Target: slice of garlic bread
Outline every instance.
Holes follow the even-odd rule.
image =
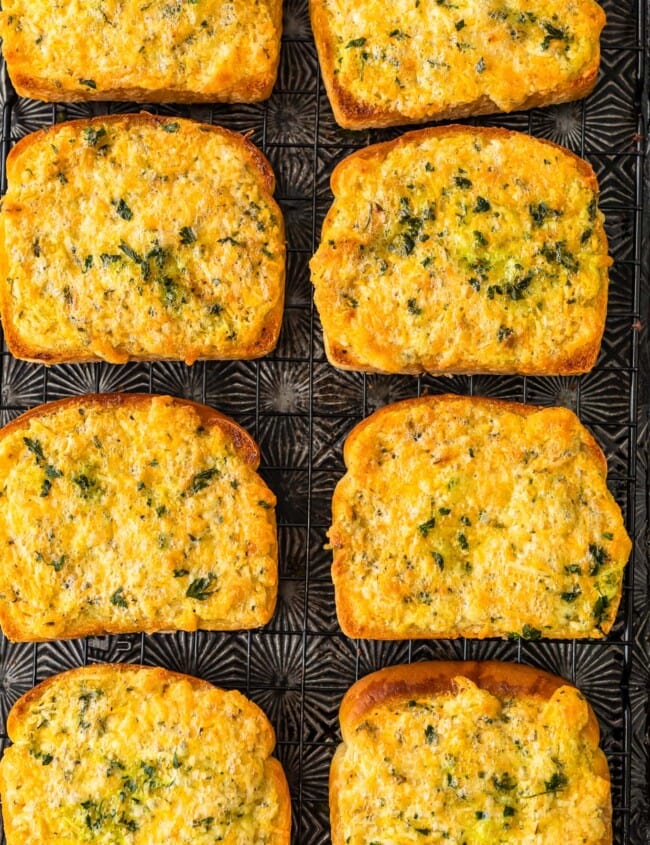
[[[511,373],[549,375],[589,371],[596,361],[605,324],[610,260],[602,215],[598,208],[598,183],[590,164],[552,143],[502,129],[452,126],[414,131],[393,141],[361,149],[342,161],[332,173],[333,203],[323,225],[320,246],[310,265],[329,360],[340,368],[391,373]]]
[[[9,639],[29,641],[137,631],[252,628],[268,623],[275,606],[277,587],[277,549],[274,496],[256,472],[259,461],[258,447],[240,426],[212,409],[185,400],[137,394],[106,394],[72,398],[37,407],[0,430],[0,543],[4,559],[0,574],[0,625]]]
[[[599,726],[593,711],[578,689],[561,678],[524,665],[488,661],[484,662],[432,662],[390,667],[357,681],[344,698],[339,712],[343,742],[334,756],[330,778],[330,803],[333,845],[462,842],[474,845],[580,843],[587,845],[612,845],[612,815],[610,777],[606,758],[599,746]]]
[[[0,24],[3,52],[12,82],[19,95],[47,101],[106,100],[126,100],[140,102],[255,102],[269,97],[275,80],[279,61],[282,20],[282,0],[100,0],[79,0],[73,3],[50,0],[3,0]]]
[[[619,507],[606,486],[606,461],[596,442],[571,411],[563,408],[541,408],[493,400],[456,396],[427,396],[386,406],[358,425],[346,439],[344,454],[347,472],[335,489],[329,538],[334,554],[333,573],[339,622],[348,636],[384,639],[472,637],[551,638],[603,637],[613,626],[622,591],[623,573],[631,547]]]
[[[274,178],[270,165],[260,151],[239,134],[205,124],[145,114],[105,116],[69,122],[27,136],[12,149],[7,162],[8,189],[0,216],[0,305],[7,344],[16,357],[47,363],[101,359],[118,364],[130,360],[179,359],[189,364],[198,359],[256,358],[269,352],[277,342],[282,317],[285,267],[284,227],[281,212],[272,197]]]
[[[337,123],[346,128],[361,129],[462,117],[495,112],[504,112],[569,101],[586,96],[595,85],[600,61],[600,34],[605,24],[605,12],[595,0],[508,0],[461,0],[428,2],[365,0],[311,0],[311,17],[323,78]]]
[[[132,665],[100,664],[71,670],[46,680],[15,703],[8,718],[8,734],[14,744],[5,751],[0,767],[0,786],[6,845],[77,845],[84,842],[100,845],[163,843],[202,845],[221,841],[234,845],[288,845],[290,838],[290,803],[287,783],[280,763],[270,756],[276,743],[273,728],[261,710],[237,691],[225,691],[199,679],[161,669]]]

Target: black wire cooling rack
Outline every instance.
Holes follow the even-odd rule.
[[[595,91],[586,101],[475,121],[482,124],[504,126],[554,140],[590,160],[598,175],[613,259],[607,328],[596,369],[580,378],[456,377],[451,379],[371,376],[336,371],[325,361],[319,321],[313,309],[307,263],[317,244],[322,220],[330,202],[329,179],[333,166],[352,150],[399,134],[399,130],[348,132],[336,127],[321,81],[309,24],[307,0],[285,0],[284,33],[279,79],[270,101],[260,105],[160,107],[149,110],[190,117],[247,133],[268,155],[277,175],[277,196],[287,222],[288,252],[287,299],[280,342],[275,353],[258,362],[199,363],[191,368],[179,363],[56,366],[49,369],[15,360],[3,345],[0,378],[0,416],[3,424],[38,403],[70,395],[102,391],[149,391],[193,398],[230,414],[256,437],[262,448],[262,473],[278,497],[281,580],[277,613],[263,631],[103,637],[47,644],[0,644],[0,726],[4,745],[6,713],[16,699],[47,675],[88,662],[112,661],[156,664],[197,675],[223,687],[240,689],[262,706],[276,727],[279,755],[289,779],[293,803],[294,845],[324,845],[329,842],[327,778],[331,757],[339,739],[337,713],[342,694],[359,677],[389,664],[426,659],[498,659],[523,661],[565,676],[585,692],[598,716],[612,777],[616,845],[640,845],[648,841],[647,747],[645,740],[650,658],[647,548],[648,320],[650,248],[647,210],[650,180],[644,182],[647,87],[645,72],[647,1],[607,0],[601,74]],[[342,442],[354,423],[387,402],[416,395],[448,391],[572,408],[592,431],[608,456],[610,487],[623,510],[636,547],[627,570],[623,600],[615,628],[605,641],[478,642],[469,640],[398,643],[348,640],[340,631],[335,616],[329,553],[323,549],[333,487],[342,474]],[[140,110],[125,103],[52,105],[16,98],[3,70],[1,157],[3,190],[5,157],[14,142],[29,132],[62,120],[108,112]]]

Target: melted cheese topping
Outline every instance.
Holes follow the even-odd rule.
[[[273,731],[262,712],[238,692],[193,688],[188,679],[166,679],[160,671],[142,669],[120,673],[105,669],[67,673],[54,680],[30,705],[2,762],[3,812],[9,819],[8,845],[25,845],[95,843],[99,845],[138,845],[146,843],[227,843],[231,845],[287,845],[289,838],[283,826],[276,760],[269,759],[274,743]]]
[[[592,72],[599,62],[599,36],[606,19],[600,6],[591,0],[534,0],[524,3],[513,0],[461,0],[429,2],[366,0],[361,4],[343,0],[318,0],[319,10],[327,30],[325,35],[332,58],[335,90],[356,103],[361,112],[380,115],[396,111],[414,121],[450,109],[466,112],[467,107],[488,97],[498,110],[511,111],[521,106],[531,95],[568,87]]]
[[[4,0],[1,21],[4,50],[12,75],[19,84],[45,87],[57,100],[80,96],[87,99],[99,98],[116,90],[134,91],[144,95],[166,92],[166,99],[173,99],[173,94],[198,93],[213,100],[256,100],[268,95],[275,76],[280,46],[280,21],[276,2],[267,0],[74,0]]]
[[[0,543],[4,555],[0,578],[1,619],[11,637],[25,639],[68,637],[101,631],[255,627],[268,621],[274,607],[277,582],[277,554],[273,495],[251,466],[243,461],[233,440],[217,425],[204,429],[194,409],[155,396],[149,404],[108,407],[84,402],[31,420],[0,439]]]
[[[341,164],[333,179],[335,201],[324,223],[320,246],[311,263],[316,302],[328,343],[350,355],[350,366],[385,371],[558,373],[584,371],[593,365],[604,327],[609,263],[602,215],[597,209],[597,198],[579,160],[559,149],[518,134],[497,134],[460,128],[439,134],[415,133],[404,142],[386,149],[379,146],[371,158],[352,157]]]
[[[471,843],[475,845],[566,842],[599,845],[607,839],[610,800],[608,780],[598,774],[593,759],[602,753],[585,741],[581,732],[587,722],[587,705],[577,689],[567,686],[559,688],[547,703],[528,695],[503,701],[464,678],[455,678],[456,693],[379,705],[371,710],[360,724],[348,731],[343,752],[334,763],[338,766],[336,801],[341,821],[342,839],[346,845],[388,845],[414,843]]]
[[[160,122],[136,117],[115,121],[65,124],[35,138],[10,162],[9,189],[2,208],[6,277],[3,281],[4,318],[16,343],[28,350],[27,357],[67,359],[97,357],[120,363],[131,357],[180,358],[191,364],[198,357],[221,358],[254,357],[271,349],[277,339],[284,284],[284,239],[282,218],[263,181],[258,164],[239,138],[190,122],[175,120]]]
[[[446,401],[442,399],[393,406],[367,421],[346,446],[347,473],[337,486],[333,502],[333,525],[329,534],[335,557],[333,570],[339,614],[352,635],[396,638],[428,636],[599,637],[611,627],[621,595],[623,570],[631,548],[618,506],[606,487],[602,463],[594,456],[595,443],[573,414],[561,408],[542,410],[526,416],[477,400]]]

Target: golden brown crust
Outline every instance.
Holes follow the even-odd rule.
[[[181,118],[156,115],[143,111],[135,114],[118,114],[78,119],[38,130],[20,139],[11,150],[7,158],[6,170],[9,186],[18,176],[22,157],[30,153],[31,148],[45,142],[54,143],[59,133],[74,128],[80,137],[87,128],[108,126],[127,132],[139,126],[160,127],[173,123],[191,130],[198,128],[202,132],[218,135],[234,145],[259,175],[260,183],[267,195],[266,200],[277,218],[282,243],[285,238],[284,220],[281,210],[272,195],[275,190],[275,176],[270,163],[264,154],[245,135],[220,127]],[[6,284],[0,286],[0,311],[6,344],[13,356],[22,360],[48,365],[71,363],[88,363],[105,360],[110,363],[121,364],[131,361],[182,360],[189,365],[201,360],[213,360],[213,356],[205,356],[200,347],[184,349],[182,355],[130,355],[112,348],[103,356],[83,353],[72,355],[54,350],[44,350],[25,341],[14,323],[11,303]],[[268,355],[276,346],[282,324],[286,271],[284,265],[279,283],[282,294],[269,312],[259,335],[254,343],[234,348],[232,352],[224,351],[219,354],[218,360],[249,360]],[[8,276],[8,268],[6,250],[0,248],[0,280]],[[4,242],[4,218],[0,213],[0,243]]]
[[[21,138],[12,148],[7,157],[7,179],[9,183],[17,174],[17,159],[33,145],[39,144],[44,137],[53,142],[59,132],[68,128],[77,128],[80,136],[86,128],[95,126],[134,127],[140,125],[154,127],[162,127],[170,123],[178,124],[182,127],[199,127],[200,131],[219,135],[238,147],[242,153],[259,171],[261,180],[268,193],[272,194],[275,189],[275,177],[271,166],[265,155],[249,139],[246,135],[219,126],[198,122],[190,119],[151,114],[145,110],[137,113],[117,114],[97,116],[72,120],[39,129]]]
[[[252,68],[234,84],[217,90],[189,90],[185,88],[166,88],[129,87],[118,85],[98,91],[83,85],[76,90],[67,90],[57,85],[55,81],[37,77],[18,69],[14,64],[22,60],[21,51],[15,49],[13,39],[5,37],[3,52],[11,82],[19,96],[51,102],[111,101],[116,100],[140,103],[255,103],[268,99],[271,95],[276,79],[280,56],[280,42],[282,30],[282,0],[269,0],[269,9],[276,34],[276,47],[269,69],[262,73]]]
[[[323,80],[335,120],[343,129],[360,130],[375,128],[385,128],[407,124],[425,123],[430,121],[455,120],[468,117],[499,113],[505,111],[486,94],[469,103],[440,109],[432,105],[421,117],[415,118],[397,109],[388,106],[381,108],[360,100],[340,84],[336,70],[335,35],[331,32],[323,0],[310,0],[310,16]],[[584,98],[590,94],[596,83],[598,76],[600,56],[598,51],[592,65],[582,74],[569,82],[561,81],[553,87],[546,90],[533,92],[516,106],[516,110],[527,110],[548,105],[565,103]],[[600,30],[605,24],[605,12],[600,8],[597,24]]]
[[[34,407],[8,423],[0,431],[0,439],[19,429],[26,428],[31,419],[43,417],[66,408],[92,406],[100,408],[119,407],[141,407],[149,404],[156,399],[163,399],[176,406],[193,408],[206,428],[219,427],[231,438],[242,460],[254,469],[258,468],[260,460],[260,452],[258,446],[249,433],[231,418],[212,408],[192,400],[168,396],[157,396],[153,394],[135,393],[104,393],[68,397]]]
[[[341,703],[339,716],[343,742],[334,755],[330,772],[330,805],[333,845],[344,845],[343,830],[336,797],[344,786],[340,780],[340,765],[346,749],[346,741],[351,738],[356,727],[378,706],[408,701],[415,698],[433,697],[457,692],[454,678],[463,677],[500,699],[531,697],[539,698],[541,703],[548,701],[558,688],[572,685],[564,679],[542,670],[527,665],[494,661],[432,661],[403,665],[392,666],[373,673],[359,680],[348,690]],[[582,731],[584,741],[594,752],[594,772],[609,783],[610,775],[606,757],[598,747],[600,732],[597,718],[589,703],[585,701],[588,715],[587,722]],[[611,804],[607,821],[609,832],[598,845],[611,845]]]
[[[568,357],[559,365],[546,368],[531,368],[521,367],[517,369],[517,374],[544,376],[563,375],[563,376],[584,374],[592,370],[595,365],[599,352],[599,345],[591,346],[580,354]],[[345,371],[360,372],[371,374],[387,374],[384,370],[371,367],[354,355],[352,351],[342,347],[331,340],[327,334],[323,331],[323,341],[327,359],[332,366]],[[452,373],[448,370],[437,370],[427,369],[420,366],[406,367],[391,371],[391,375],[417,375],[427,374],[435,376],[470,375],[477,375],[484,374],[483,370],[454,367]],[[502,368],[490,367],[490,374],[499,375],[507,375],[513,372],[512,367],[504,366]]]
[[[81,677],[108,678],[115,673],[123,675],[134,674],[143,670],[159,676],[163,680],[171,682],[183,680],[189,683],[196,690],[214,689],[214,685],[197,677],[157,667],[126,663],[113,664],[109,663],[99,663],[75,668],[50,676],[19,698],[10,710],[7,720],[7,734],[13,742],[17,739],[20,725],[28,713],[33,704],[41,698],[52,685],[60,683],[63,678],[76,676]]]
[[[344,445],[343,455],[346,468],[351,468],[354,459],[352,454],[361,435],[366,428],[377,425],[380,421],[388,425],[387,419],[393,414],[401,415],[404,409],[426,405],[434,409],[438,405],[458,404],[459,406],[469,404],[498,414],[512,413],[525,418],[535,413],[553,411],[564,414],[574,420],[576,415],[564,408],[553,408],[484,397],[470,397],[453,394],[441,394],[437,395],[426,395],[389,404],[382,407],[356,425],[347,436]],[[590,458],[598,466],[603,479],[607,474],[607,462],[604,453],[589,431],[584,428],[584,437],[589,446]]]

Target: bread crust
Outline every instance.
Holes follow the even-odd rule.
[[[436,394],[417,397],[403,400],[381,407],[356,425],[349,434],[344,443],[343,455],[346,468],[351,470],[354,460],[354,453],[361,435],[369,428],[379,425],[385,425],[388,418],[394,414],[401,415],[405,409],[421,406],[452,405],[464,405],[468,403],[496,414],[511,413],[525,418],[536,413],[550,411],[548,407],[486,397],[471,397],[455,394]],[[588,444],[591,459],[598,467],[603,479],[607,474],[607,460],[601,448],[588,430],[584,429],[585,440]],[[552,410],[567,416],[571,421],[575,420],[575,415],[567,409],[558,407]]]
[[[9,27],[6,11],[0,19],[0,32],[4,39],[4,56],[11,81],[18,95],[48,102],[110,101],[117,100],[141,103],[255,103],[268,99],[271,95],[276,79],[280,55],[280,42],[282,31],[282,0],[268,0],[269,13],[276,33],[273,54],[268,57],[268,67],[261,71],[242,62],[236,81],[219,85],[211,84],[205,89],[197,85],[193,91],[190,83],[186,86],[167,87],[163,85],[156,87],[125,85],[116,80],[114,85],[97,90],[82,84],[71,88],[63,87],[57,79],[34,75],[29,65],[25,66],[24,50],[14,37]]]
[[[173,406],[193,408],[206,428],[219,427],[231,438],[241,458],[255,470],[259,467],[260,459],[259,447],[250,434],[230,417],[210,407],[192,400],[164,395],[160,396],[142,393],[97,393],[72,396],[42,404],[27,411],[12,420],[0,429],[0,441],[14,431],[26,428],[30,420],[47,416],[60,410],[80,405],[104,408],[127,407],[140,407],[150,404],[153,399],[157,398],[168,402]]]
[[[121,364],[129,362],[162,360],[169,361],[182,360],[189,365],[201,360],[252,360],[269,354],[277,344],[282,322],[286,271],[283,258],[281,273],[278,281],[279,295],[267,315],[255,342],[207,355],[200,345],[183,349],[182,354],[156,355],[142,355],[132,354],[108,345],[100,355],[81,352],[71,354],[55,348],[45,349],[30,343],[21,334],[15,323],[10,295],[4,280],[8,277],[9,267],[6,249],[0,247],[0,312],[6,343],[13,356],[22,360],[49,365],[68,363],[88,363],[105,360],[111,363]],[[18,177],[24,157],[29,157],[31,150],[45,143],[54,143],[59,133],[72,128],[80,138],[86,130],[107,126],[126,132],[141,126],[154,128],[177,123],[182,131],[192,132],[196,130],[220,136],[236,147],[240,154],[257,173],[267,202],[278,222],[280,239],[284,246],[285,232],[282,211],[272,196],[276,186],[274,173],[268,158],[244,135],[212,124],[200,124],[193,120],[152,114],[144,111],[134,114],[117,114],[77,119],[38,130],[20,139],[10,151],[5,165],[9,187]],[[4,216],[0,213],[0,244],[5,242]]]
[[[328,361],[338,369],[372,374],[441,375],[507,374],[532,375],[575,375],[588,372],[596,365],[605,324],[607,305],[607,283],[598,294],[596,319],[599,329],[589,344],[550,361],[542,359],[530,365],[520,364],[515,367],[507,362],[491,364],[485,367],[455,365],[437,368],[427,367],[418,362],[404,366],[396,363],[388,370],[373,366],[352,348],[344,347],[323,328],[323,344]],[[521,140],[522,133],[499,127],[469,127],[458,123],[409,131],[394,139],[376,144],[354,151],[336,165],[332,173],[330,183],[334,201],[325,217],[322,229],[322,241],[336,219],[338,198],[345,187],[348,176],[355,173],[364,162],[371,167],[385,160],[394,151],[431,140],[437,141],[464,135],[475,138],[486,144],[494,140],[506,143],[510,140]],[[531,144],[540,145],[560,154],[574,165],[586,188],[597,195],[599,188],[596,175],[591,165],[571,151],[547,139],[531,138]],[[603,225],[594,227],[598,253],[608,256],[608,243]],[[613,261],[607,256],[607,266]]]
[[[564,686],[573,686],[564,679],[542,670],[527,665],[494,661],[430,661],[405,665],[392,666],[373,673],[359,680],[348,690],[341,703],[339,716],[343,743],[337,748],[330,770],[330,807],[332,831],[332,845],[344,845],[343,826],[337,802],[338,796],[344,787],[340,777],[341,763],[346,750],[346,742],[352,738],[355,729],[376,706],[396,704],[420,697],[424,698],[458,693],[455,679],[459,677],[467,678],[480,688],[499,698],[535,697],[539,699],[541,704],[548,701],[556,690]],[[582,732],[585,743],[594,751],[594,772],[610,784],[609,769],[605,755],[598,747],[600,732],[597,718],[587,701],[588,720]],[[612,810],[610,801],[606,818],[609,833],[596,845],[612,845]]]
[[[352,577],[347,571],[352,554],[348,532],[337,525],[337,514],[343,514],[350,493],[344,482],[350,475],[358,477],[367,455],[365,441],[370,431],[389,432],[393,424],[391,418],[401,421],[410,409],[429,407],[435,412],[437,408],[458,406],[458,416],[469,406],[481,409],[488,415],[500,416],[507,413],[526,418],[539,413],[555,415],[558,425],[568,432],[575,429],[577,420],[572,412],[564,408],[553,408],[480,397],[469,397],[452,394],[440,394],[403,400],[382,407],[356,425],[344,441],[343,456],[347,473],[335,488],[332,501],[333,525],[328,533],[329,545],[333,550],[332,576],[335,588],[336,610],[341,629],[348,637],[384,640],[409,639],[415,636],[422,639],[454,639],[469,634],[446,628],[419,629],[415,632],[396,628],[395,623],[375,614],[370,628],[359,617],[355,594],[350,590],[348,580]],[[588,454],[588,458],[605,486],[607,474],[607,460],[601,448],[588,430],[581,426],[581,442]],[[610,616],[600,626],[578,636],[600,639],[608,634],[615,621],[622,594],[621,590],[609,600]],[[470,637],[480,639],[497,635],[495,625],[486,617],[480,630],[473,631]],[[632,542],[624,535],[628,555]]]
[[[342,128],[356,131],[446,120],[456,120],[468,117],[521,110],[528,110],[544,106],[560,104],[584,98],[590,94],[597,82],[600,60],[600,54],[598,49],[590,66],[572,80],[561,80],[543,90],[533,91],[527,96],[521,98],[508,109],[503,109],[487,94],[483,94],[471,102],[443,107],[432,103],[417,117],[389,105],[380,106],[360,99],[340,83],[336,62],[336,34],[331,30],[326,8],[326,0],[310,0],[310,16],[323,80],[335,120]],[[599,34],[606,22],[605,14],[601,7],[590,3],[588,13],[593,20],[594,31]]]
[[[129,677],[144,672],[159,680],[161,685],[182,682],[188,683],[194,691],[204,691],[218,689],[215,685],[198,677],[161,668],[137,664],[109,663],[82,666],[48,677],[16,701],[8,714],[6,730],[9,737],[14,742],[18,739],[22,724],[28,715],[31,708],[54,686],[71,679],[91,679],[106,683],[112,681],[116,675]],[[281,845],[288,844],[290,840],[291,824],[291,802],[287,780],[281,765],[276,758],[268,756],[265,761],[267,772],[275,787],[279,801],[278,823],[274,831],[277,837],[274,841]],[[265,734],[259,746],[272,752],[276,743],[275,731],[263,711],[253,702],[249,700],[249,705],[260,713],[264,720]],[[5,834],[10,842],[14,842],[13,835],[12,818],[3,802],[3,821]],[[4,776],[4,767],[0,766],[0,795],[6,795],[7,783]]]
[[[92,407],[101,409],[122,408],[132,409],[146,407],[156,400],[165,402],[173,407],[190,408],[197,414],[201,424],[207,429],[218,428],[229,438],[241,460],[256,472],[260,463],[260,449],[250,434],[231,418],[214,409],[194,401],[168,396],[134,393],[108,393],[67,397],[35,407],[16,418],[0,429],[0,441],[13,433],[27,428],[31,420],[46,418],[68,408],[83,407]],[[4,602],[0,602],[0,625],[5,636],[12,642],[49,642],[61,639],[112,634],[126,634],[135,632],[133,624],[115,617],[102,627],[91,620],[85,623],[75,620],[75,627],[68,632],[54,637],[38,637],[21,627],[8,612]],[[196,614],[194,628],[208,630],[240,630],[242,626],[237,622],[216,622]],[[145,623],[136,630],[149,634],[178,630],[170,616],[165,622]],[[274,614],[278,594],[274,594],[265,607],[260,609],[261,617],[259,625],[267,624]],[[277,562],[277,531],[273,520],[273,554]]]

